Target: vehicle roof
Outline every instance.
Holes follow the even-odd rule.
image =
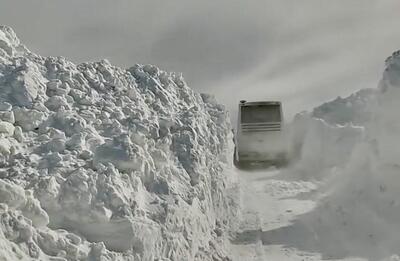
[[[281,105],[281,102],[279,101],[254,101],[250,102],[246,101],[241,101],[239,104],[239,105],[244,106],[248,106],[265,105]]]

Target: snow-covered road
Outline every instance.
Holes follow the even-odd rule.
[[[275,170],[251,172],[240,172],[241,181],[244,186],[242,203],[245,208],[244,213],[246,217],[242,224],[241,229],[243,232],[252,230],[256,227],[260,228],[264,231],[267,231],[290,225],[290,221],[294,219],[296,216],[312,210],[315,204],[312,200],[300,199],[296,198],[299,194],[312,191],[316,187],[314,183],[301,181],[287,181],[279,179],[279,171]]]
[[[300,241],[317,241],[318,237],[311,240],[305,237],[313,237],[312,233],[303,229],[299,229],[292,223],[303,214],[311,212],[317,206],[317,194],[318,184],[314,182],[285,178],[279,170],[270,169],[272,170],[249,172],[238,170],[241,181],[243,185],[242,204],[244,208],[243,213],[243,219],[235,240],[232,244],[231,249],[232,256],[238,261],[290,260],[323,260],[327,258],[334,260],[316,251],[311,252],[300,250],[303,245]],[[353,261],[365,259],[353,258],[347,258],[339,260]],[[298,248],[296,243],[299,243]]]

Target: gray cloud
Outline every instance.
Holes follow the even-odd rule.
[[[76,62],[108,58],[114,63],[125,67],[137,63],[152,63],[169,70],[183,72],[189,85],[200,91],[213,93],[235,113],[237,101],[244,98],[249,100],[278,99],[283,100],[288,115],[315,105],[324,100],[347,94],[359,88],[377,86],[385,57],[400,46],[400,36],[397,31],[400,21],[397,13],[400,3],[396,0],[340,0],[332,1],[310,0],[251,0],[247,1],[231,0],[207,1],[163,0],[84,0],[37,0],[33,1],[11,0],[0,0],[0,23],[12,26],[24,42],[34,51],[44,55],[63,55]]]

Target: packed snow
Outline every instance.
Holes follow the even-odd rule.
[[[206,260],[225,260],[229,254],[226,250],[229,235],[235,227],[238,210],[237,176],[232,167],[231,153],[233,149],[232,134],[227,111],[210,96],[197,94],[188,87],[180,74],[165,72],[152,65],[136,65],[126,70],[113,66],[107,60],[76,65],[62,57],[42,57],[31,52],[22,45],[11,28],[2,26],[0,30],[0,260]]]

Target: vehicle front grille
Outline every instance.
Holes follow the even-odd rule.
[[[240,125],[241,127],[242,132],[255,132],[274,131],[281,131],[281,122],[263,122],[261,123],[243,123]]]

